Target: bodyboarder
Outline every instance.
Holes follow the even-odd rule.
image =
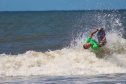
[[[92,38],[93,34],[94,34],[98,31],[100,31],[104,28],[100,28],[96,30],[91,33],[88,37],[86,41],[86,44],[83,45],[84,50],[85,49],[89,49],[90,47],[94,50],[97,50],[106,43],[106,37],[105,37],[102,39],[101,40],[99,43],[94,40],[92,40]]]

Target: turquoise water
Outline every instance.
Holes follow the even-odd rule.
[[[88,11],[28,11],[22,12],[24,11],[14,12],[0,12],[0,70],[0,83],[20,84],[25,83],[49,83],[72,84],[76,83],[81,84],[99,84],[103,83],[112,84],[125,84],[126,62],[126,22],[126,10],[90,10]],[[85,51],[82,46],[85,42],[89,34],[94,30],[103,27],[106,31],[107,44],[103,47],[98,50],[99,51],[94,51],[90,49]],[[93,37],[93,39],[97,40],[96,33]]]

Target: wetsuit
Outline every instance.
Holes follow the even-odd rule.
[[[91,39],[91,37],[88,37],[86,41],[87,43],[91,43],[92,44],[91,48],[94,50],[98,50],[99,49],[99,45],[97,41],[96,43],[96,41]]]

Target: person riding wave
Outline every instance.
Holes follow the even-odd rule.
[[[91,33],[88,37],[86,41],[86,44],[83,45],[84,50],[85,49],[89,49],[90,47],[94,50],[98,50],[101,46],[103,46],[106,41],[106,37],[104,37],[100,43],[96,42],[96,41],[91,39],[93,35],[94,34],[98,31],[99,31],[103,28],[100,28],[96,30]]]

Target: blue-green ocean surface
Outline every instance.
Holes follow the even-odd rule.
[[[89,10],[85,11],[81,11],[27,11],[5,12],[0,12],[0,83],[2,84],[6,83],[13,84],[33,83],[34,84],[40,83],[47,84],[45,83],[60,84],[100,84],[126,84],[125,78],[126,78],[125,72],[126,74],[126,40],[126,10]],[[107,44],[103,47],[101,47],[98,51],[94,51],[90,49],[86,50],[83,49],[83,44],[86,43],[86,39],[90,33],[99,28],[104,28],[106,32]],[[97,42],[96,33],[93,37]]]
[[[101,27],[105,28],[107,31],[112,30],[123,30],[124,37],[126,37],[125,35],[126,25],[126,17],[125,10],[116,11],[112,10],[114,11],[48,11],[28,12],[0,12],[0,53],[13,54],[25,53],[27,51],[31,50],[43,52],[44,50],[44,52],[50,49],[50,50],[54,50],[61,49],[70,45],[71,41],[73,41],[77,38],[82,38],[75,36],[81,34],[82,32],[82,35],[87,32],[91,29],[93,30],[98,28]],[[120,27],[121,24],[121,29]],[[123,29],[122,27],[123,25]]]

